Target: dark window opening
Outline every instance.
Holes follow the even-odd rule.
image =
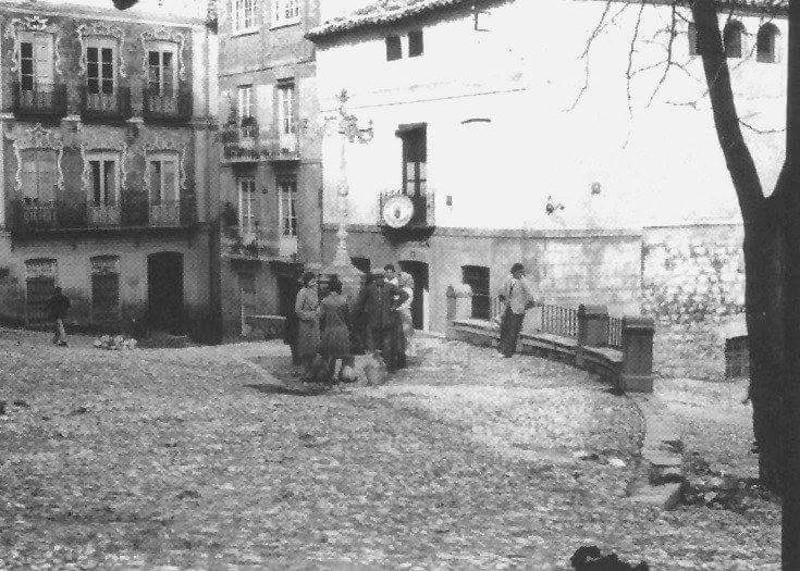
[[[723,32],[723,41],[725,56],[728,58],[742,58],[742,37],[744,32],[744,28],[742,24],[735,20],[731,20],[726,25]]]
[[[387,36],[386,39],[386,55],[387,61],[391,61],[398,60],[402,58],[402,49],[401,40],[399,36]]]
[[[93,313],[96,319],[101,319],[113,316],[116,312],[119,306],[119,274],[115,273],[94,273],[91,278],[92,296],[92,307]]]
[[[426,194],[427,188],[427,147],[426,126],[422,125],[399,132],[402,142],[402,155],[403,160],[402,169],[402,187],[403,193],[409,196],[418,196]]]
[[[462,282],[471,286],[472,290],[471,309],[471,317],[477,319],[482,319],[487,320],[491,319],[490,273],[489,267],[467,265],[462,267]]]
[[[408,49],[409,53],[409,57],[415,57],[420,56],[424,53],[423,36],[423,32],[420,30],[414,31],[408,33],[409,48]]]
[[[777,27],[773,24],[768,23],[763,25],[758,31],[757,40],[757,62],[773,63],[777,61],[776,52],[776,39],[779,33]]]
[[[34,67],[33,44],[29,42],[22,42],[20,46],[20,62],[21,66],[20,70],[21,76],[21,86],[23,90],[32,90],[34,82]]]

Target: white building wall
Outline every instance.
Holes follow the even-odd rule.
[[[714,130],[700,56],[689,56],[685,21],[679,17],[672,58],[684,68],[673,67],[650,105],[649,100],[662,75],[663,65],[634,76],[629,93],[626,78],[631,39],[640,7],[631,4],[596,39],[589,52],[589,85],[575,108],[571,108],[585,81],[586,61],[580,57],[607,4],[603,2],[544,0],[534,2],[518,1],[501,4],[478,17],[483,32],[475,31],[471,13],[451,14],[424,28],[424,56],[386,62],[384,37],[389,31],[354,33],[318,50],[318,78],[323,114],[335,111],[335,97],[344,87],[351,96],[347,110],[374,123],[375,135],[371,144],[350,146],[348,153],[351,222],[376,224],[379,192],[399,188],[401,160],[397,126],[404,123],[428,123],[428,185],[436,194],[436,225],[442,227],[542,229],[684,223],[699,220],[737,220],[739,210]],[[785,119],[785,61],[772,64],[755,62],[755,35],[763,19],[749,16],[740,18],[746,28],[745,59],[730,60],[740,116],[759,130],[780,129]],[[657,40],[661,45],[638,42],[631,71],[662,61],[671,14],[669,6],[647,6],[642,15],[639,38]],[[744,130],[766,189],[772,189],[783,155],[783,133],[758,134]],[[339,169],[339,140],[334,130],[327,129],[323,146],[325,222],[336,221],[335,195]],[[566,207],[550,217],[544,212],[548,196]],[[785,53],[786,25],[778,19],[780,52]],[[392,33],[405,34],[414,22],[397,24]],[[592,183],[600,183],[601,195],[591,196]],[[462,122],[475,118],[490,118],[492,123]],[[612,7],[611,16],[627,4]]]

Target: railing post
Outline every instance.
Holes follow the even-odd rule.
[[[446,292],[446,338],[451,339],[457,339],[458,337],[454,327],[454,322],[460,320],[469,318],[471,314],[471,309],[472,287],[466,284],[453,285],[448,286]]]
[[[609,324],[609,314],[606,306],[580,304],[578,308],[578,344],[581,346],[604,346],[607,344]]]
[[[623,322],[622,338],[623,354],[621,388],[626,391],[641,392],[653,392],[653,340],[655,328],[653,319],[642,317],[624,317]]]

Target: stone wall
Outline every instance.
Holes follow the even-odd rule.
[[[675,323],[717,322],[727,321],[744,311],[744,262],[742,248],[743,229],[739,224],[699,224],[690,226],[653,227],[645,229],[642,248],[642,308],[644,313],[662,322]]]
[[[606,305],[613,314],[637,313],[640,306],[640,273],[641,237],[638,232],[621,230],[544,231],[485,231],[462,229],[443,229],[427,241],[392,245],[375,227],[357,226],[350,229],[348,247],[350,256],[370,259],[372,268],[380,268],[386,263],[413,261],[427,263],[429,270],[429,285],[427,315],[430,330],[442,333],[445,321],[445,293],[448,286],[461,283],[463,266],[470,265],[488,267],[490,272],[490,292],[495,298],[513,263],[522,261],[527,267],[531,284],[537,289],[536,295],[545,303],[570,307],[586,302]],[[323,248],[325,261],[332,260],[337,242],[334,225],[326,225]]]

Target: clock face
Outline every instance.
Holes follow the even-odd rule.
[[[413,204],[408,196],[401,195],[390,198],[384,205],[382,215],[384,222],[389,226],[393,228],[400,228],[406,225],[411,219],[414,212]]]

